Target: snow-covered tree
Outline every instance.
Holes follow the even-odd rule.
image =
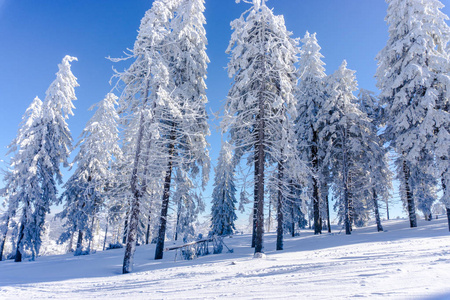
[[[235,181],[235,176],[233,160],[233,155],[231,145],[226,142],[223,142],[217,165],[215,169],[215,176],[214,187],[212,197],[211,220],[212,234],[219,235],[227,235],[232,234],[235,229],[234,221],[237,219],[236,212],[236,205],[237,201],[235,196],[236,192]]]
[[[402,188],[403,200],[409,214],[410,226],[416,228],[415,202],[413,182],[419,179],[411,177],[418,172],[412,172],[412,168],[420,168],[425,165],[435,165],[432,161],[423,164],[423,160],[434,156],[439,170],[440,176],[444,177],[449,164],[449,120],[448,112],[443,107],[448,103],[450,78],[449,73],[449,57],[446,49],[450,36],[450,30],[445,21],[449,18],[440,11],[444,5],[439,0],[387,0],[388,8],[386,19],[389,26],[389,39],[386,46],[378,54],[377,86],[381,90],[380,99],[385,106],[386,128],[385,133],[391,144],[399,156],[396,163]]]
[[[291,38],[291,33],[286,30],[283,16],[275,16],[272,11],[266,5],[264,0],[254,0],[252,7],[231,23],[233,32],[227,51],[231,56],[228,66],[228,73],[234,82],[229,92],[225,106],[225,114],[221,124],[223,132],[229,131],[230,137],[230,142],[236,149],[240,153],[249,155],[249,161],[254,164],[255,176],[255,207],[254,211],[255,219],[255,253],[263,252],[265,178],[271,177],[266,170],[269,162],[283,161],[282,152],[286,147],[284,155],[290,158],[291,154],[287,152],[288,137],[291,124],[288,114],[295,115],[293,91],[296,84],[296,70],[294,66],[297,60],[297,41]],[[276,167],[272,173],[276,178]]]
[[[60,238],[60,242],[64,242],[70,238],[74,232],[78,230],[78,240],[75,254],[81,253],[82,249],[83,234],[91,241],[93,237],[92,226],[97,215],[104,205],[107,190],[113,178],[111,170],[111,164],[114,158],[120,158],[121,152],[118,143],[118,134],[117,123],[119,118],[115,108],[117,98],[114,94],[110,93],[97,105],[98,108],[93,116],[88,122],[81,135],[80,140],[76,146],[80,146],[79,151],[74,160],[77,166],[73,174],[64,186],[65,190],[60,199],[65,199],[64,210],[57,216],[65,220],[65,231]]]
[[[368,141],[367,137],[370,132],[369,126],[370,122],[366,115],[360,111],[355,103],[357,98],[353,94],[357,89],[357,84],[354,71],[347,69],[347,64],[345,60],[336,72],[329,76],[327,92],[329,96],[323,106],[323,110],[328,113],[321,114],[322,122],[326,124],[319,137],[326,142],[327,148],[325,151],[324,166],[330,168],[332,175],[332,187],[335,198],[338,199],[339,214],[341,219],[345,224],[346,234],[351,234],[351,221],[367,220],[367,206],[362,201],[362,197],[358,197],[361,190],[354,188],[366,183],[361,180],[366,177],[367,171],[362,165]]]
[[[303,159],[309,162],[313,175],[309,184],[312,191],[311,200],[313,204],[314,228],[315,235],[321,233],[320,214],[320,184],[324,185],[322,174],[322,163],[324,152],[319,135],[324,126],[323,122],[319,122],[319,116],[321,112],[326,96],[324,88],[325,69],[324,67],[325,63],[321,60],[323,57],[320,52],[321,47],[318,44],[316,34],[311,34],[307,32],[301,41],[303,45],[300,52],[299,69],[299,77],[300,81],[297,94],[297,107],[296,132],[299,143],[298,150]]]
[[[206,184],[209,166],[209,159],[207,149],[206,136],[209,132],[205,107],[206,99],[205,89],[206,67],[208,60],[206,53],[206,40],[204,26],[205,20],[203,15],[204,7],[203,0],[157,0],[142,20],[135,46],[130,56],[134,61],[130,68],[119,76],[126,85],[121,97],[119,110],[125,122],[124,157],[130,157],[133,161],[132,167],[124,168],[126,174],[131,177],[131,205],[127,221],[127,245],[124,259],[123,272],[128,274],[131,270],[139,223],[142,213],[141,206],[145,195],[152,188],[157,188],[157,183],[162,183],[162,203],[155,259],[161,259],[163,254],[167,217],[174,173],[179,171],[193,177],[202,171],[202,184]]]

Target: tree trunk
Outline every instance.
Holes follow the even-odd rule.
[[[170,191],[173,162],[174,146],[175,134],[174,129],[171,134],[170,140],[171,140],[168,146],[169,150],[169,159],[165,177],[164,189],[163,193],[161,214],[160,221],[160,225],[157,242],[155,254],[155,260],[161,259],[163,258],[163,254],[166,228],[168,207],[169,205]]]
[[[377,196],[375,189],[372,190],[373,196],[373,200],[375,216],[376,219],[377,229],[378,232],[383,231],[383,226],[382,228],[381,221],[379,211],[378,201]]]
[[[347,180],[348,200],[348,207],[349,221],[350,231],[354,230],[353,229],[354,220],[356,216],[353,200],[352,183],[352,178],[350,173],[347,168],[348,173],[347,176]]]
[[[22,260],[22,254],[20,251],[22,241],[24,237],[24,235],[25,223],[27,222],[26,211],[24,207],[23,212],[23,214],[20,227],[19,232],[16,250],[15,258],[15,262],[21,262]],[[27,206],[29,205],[27,202]]]
[[[325,197],[326,204],[327,218],[327,227],[328,233],[331,233],[331,227],[330,216],[329,201],[328,192],[327,195]]]
[[[295,221],[294,214],[294,205],[295,204],[291,203],[291,236],[294,237],[295,237],[295,224],[294,219]]]
[[[402,169],[404,176],[405,192],[406,194],[407,206],[411,228],[417,227],[417,222],[415,210],[415,205],[413,195],[409,182],[410,174],[410,170],[408,166],[407,167],[407,163],[404,159],[403,163],[403,167]]]
[[[258,158],[257,151],[255,151],[254,158],[254,180],[255,184],[254,185],[254,196],[253,217],[252,238],[252,242],[251,247],[255,249],[256,239],[256,226],[257,222],[256,219],[257,215],[258,197],[258,185],[257,187],[258,175],[259,171],[258,170],[259,167],[258,162]]]
[[[91,250],[91,244],[93,248],[94,231],[94,223],[95,219],[96,218],[92,217],[91,228],[91,235],[89,239],[88,246],[88,252],[92,251]]]
[[[446,208],[448,222],[449,228],[449,232],[450,230],[450,208]]]
[[[146,245],[148,245],[150,241],[150,234],[151,218],[151,211],[149,211],[148,220],[147,228],[146,233],[145,241]]]
[[[348,179],[348,168],[347,145],[346,143],[347,139],[347,128],[345,128],[343,136],[343,143],[342,141],[343,147],[343,171],[342,169],[343,174],[343,178],[344,198],[344,221],[346,233],[347,235],[351,234],[350,220],[349,215],[349,200]]]
[[[0,243],[0,261],[2,261],[4,249],[4,246],[5,244],[8,231],[9,224],[10,220],[10,216],[8,216],[6,222],[6,226],[5,224],[6,229],[4,233],[2,233],[3,237],[1,242]]]
[[[122,244],[126,244],[127,242],[128,226],[129,212],[127,212],[126,215],[124,223],[124,228],[122,238]]]
[[[83,234],[83,233],[80,229],[78,232],[78,236],[76,248],[75,255],[80,255],[82,251]]]
[[[320,222],[320,207],[319,184],[317,177],[319,173],[318,150],[317,144],[318,140],[317,131],[313,130],[313,139],[311,148],[312,162],[313,172],[314,172],[312,180],[313,180],[313,204],[314,226],[314,234],[321,234],[322,230]]]
[[[130,185],[133,197],[131,201],[130,215],[129,217],[130,221],[127,232],[128,237],[127,237],[122,270],[123,274],[131,272],[133,267],[133,260],[136,244],[138,226],[140,209],[140,199],[142,196],[142,192],[138,186],[138,176],[139,162],[141,158],[141,151],[144,132],[144,125],[145,121],[144,112],[141,110],[139,129],[136,142],[136,148]],[[147,83],[147,88],[144,97],[144,108],[147,101],[149,88]],[[128,215],[126,219],[128,223]]]
[[[176,242],[178,239],[178,233],[179,225],[181,210],[181,203],[180,201],[178,204],[177,218],[176,221],[175,234],[175,238],[174,238]],[[179,200],[181,201],[181,199]]]
[[[106,224],[105,233],[103,245],[103,251],[105,251],[107,238],[108,231],[109,225],[108,220],[106,220]]]
[[[386,208],[387,216],[387,220],[390,220],[389,211],[389,204],[387,199],[386,201]]]
[[[282,188],[283,169],[283,165],[280,161],[278,164],[278,180],[277,211],[277,239],[276,250],[283,250],[283,213],[282,209],[283,205]]]

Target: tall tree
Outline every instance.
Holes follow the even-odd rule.
[[[413,182],[419,179],[411,177],[418,172],[412,172],[414,168],[420,168],[425,165],[433,165],[432,161],[423,164],[423,159],[437,156],[436,162],[443,166],[441,170],[446,169],[448,165],[448,151],[444,153],[435,146],[442,142],[448,146],[448,114],[442,106],[448,100],[449,68],[449,59],[446,49],[450,36],[450,30],[445,20],[449,18],[440,11],[443,6],[441,2],[437,0],[422,1],[418,0],[387,0],[388,8],[386,19],[389,26],[389,39],[386,46],[382,49],[378,55],[377,85],[381,92],[380,96],[382,104],[386,106],[386,128],[385,133],[399,156],[396,163],[398,172],[400,172],[403,199],[408,212],[411,227],[417,227],[415,208],[415,202]]]
[[[237,201],[235,196],[236,192],[232,149],[230,144],[225,141],[222,145],[217,165],[215,169],[215,176],[214,187],[212,197],[211,220],[212,233],[216,235],[227,235],[232,234],[235,229],[234,221],[237,219],[236,212],[236,205]]]
[[[82,239],[84,234],[88,240],[92,240],[93,234],[91,226],[99,211],[103,208],[109,183],[113,178],[111,171],[111,166],[113,159],[120,158],[121,153],[118,143],[118,132],[117,123],[119,118],[115,108],[117,98],[114,94],[110,93],[97,105],[97,110],[93,116],[88,122],[81,135],[80,140],[76,146],[80,146],[79,151],[74,160],[77,165],[74,173],[64,185],[65,190],[61,196],[61,199],[65,199],[64,209],[57,216],[65,220],[64,226],[65,230],[58,241],[63,242],[68,240],[74,232],[78,230],[78,238],[76,255],[81,253],[82,249]]]
[[[296,70],[294,66],[297,60],[296,56],[298,52],[296,41],[290,37],[291,33],[286,30],[283,17],[274,15],[272,11],[266,5],[264,0],[254,0],[252,8],[243,13],[240,18],[231,23],[233,32],[227,51],[231,56],[228,66],[228,73],[234,82],[229,92],[225,106],[225,115],[221,124],[223,132],[230,131],[230,142],[237,150],[249,155],[249,161],[254,165],[255,175],[255,254],[263,252],[264,216],[264,206],[266,167],[269,161],[280,161],[282,157],[281,152],[286,146],[289,127],[291,124],[288,120],[288,113],[295,115],[293,93],[296,82]]]
[[[321,60],[323,56],[320,52],[321,48],[317,41],[316,34],[311,34],[307,32],[301,41],[303,45],[300,52],[299,68],[300,80],[297,96],[297,109],[296,132],[299,143],[298,150],[302,155],[304,160],[309,162],[313,175],[309,184],[312,191],[311,200],[313,204],[314,230],[314,234],[320,234],[322,229],[320,222],[320,189],[321,181],[325,180],[322,176],[322,164],[324,152],[323,146],[319,137],[324,125],[319,118],[326,96],[324,88],[325,69],[324,67],[325,63]]]

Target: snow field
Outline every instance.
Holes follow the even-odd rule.
[[[0,299],[7,299],[215,299],[219,298],[240,299],[345,299],[356,297],[379,299],[450,299],[449,281],[450,277],[450,236],[445,218],[429,222],[419,221],[419,228],[409,229],[407,220],[395,220],[383,222],[386,232],[377,233],[374,226],[354,230],[351,236],[336,233],[314,236],[311,231],[303,231],[300,237],[286,237],[284,251],[275,251],[276,236],[273,232],[265,235],[266,259],[253,259],[253,249],[249,247],[251,235],[239,235],[224,240],[235,252],[206,256],[190,261],[174,260],[175,252],[165,252],[163,261],[153,261],[154,245],[137,247],[134,273],[121,275],[123,249],[106,251],[87,256],[64,255],[40,257],[34,262],[15,263],[11,261],[0,262]]]

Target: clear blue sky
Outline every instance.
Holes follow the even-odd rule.
[[[6,147],[15,136],[23,113],[36,95],[44,100],[46,90],[55,77],[57,65],[66,54],[78,57],[79,61],[73,63],[72,70],[80,85],[76,90],[77,97],[75,114],[68,121],[75,142],[92,113],[88,108],[103,98],[111,89],[109,82],[113,66],[121,70],[127,65],[115,65],[104,57],[120,57],[125,49],[133,47],[141,19],[153,2],[149,0],[41,0],[0,0],[0,150],[0,159],[5,158]],[[345,58],[348,62],[348,68],[355,69],[359,87],[376,91],[374,75],[376,68],[375,56],[384,46],[388,37],[387,26],[384,20],[387,4],[381,0],[269,0],[266,5],[274,8],[275,14],[284,14],[287,27],[297,37],[302,37],[306,31],[316,32],[326,65],[327,74],[333,73]],[[230,22],[250,6],[244,3],[236,4],[234,0],[206,0],[207,35],[209,43],[207,52],[211,61],[208,70],[208,112],[217,112],[221,107],[231,85],[226,72],[228,57],[225,53],[231,33]],[[220,145],[220,134],[216,129],[218,121],[211,120],[211,159],[215,165]],[[398,206],[393,216],[403,213]],[[447,6],[443,11],[449,16],[450,10]],[[211,196],[209,187],[205,196]],[[443,0],[443,4],[450,4],[448,0]]]

